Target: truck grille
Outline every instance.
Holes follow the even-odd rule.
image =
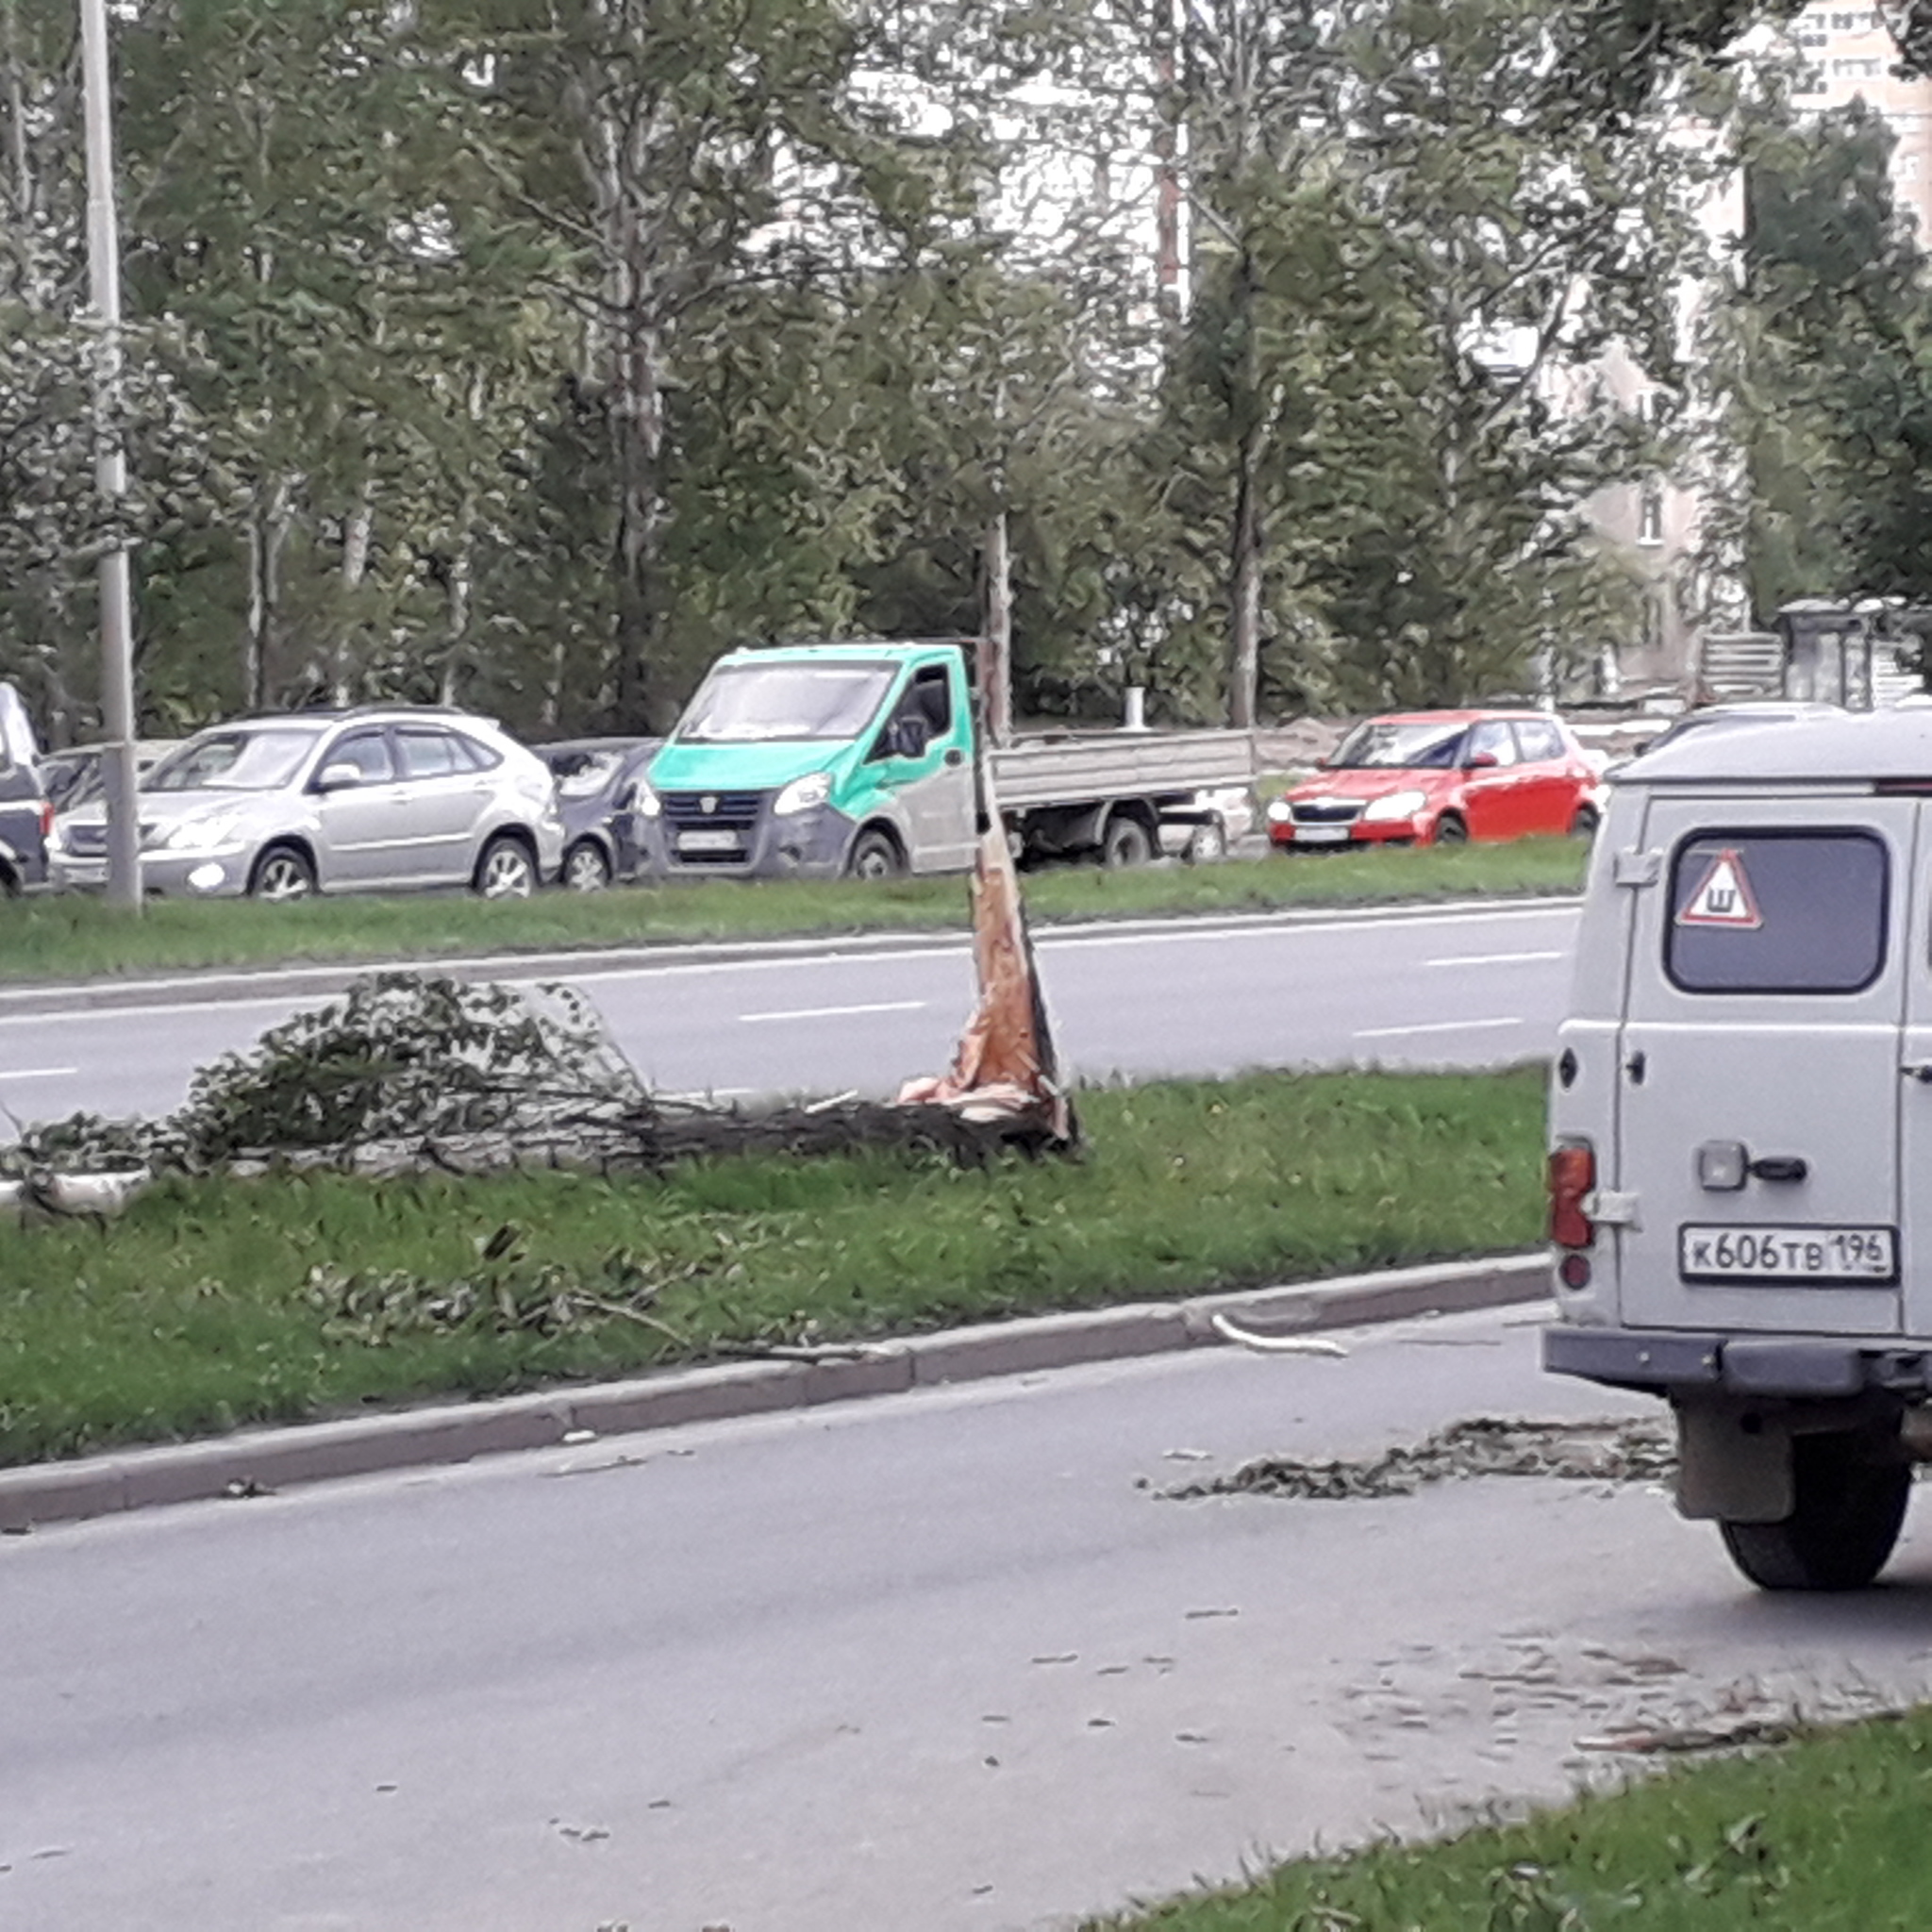
[[[683,866],[733,865],[744,862],[769,797],[762,791],[666,792],[659,794],[671,861]]]

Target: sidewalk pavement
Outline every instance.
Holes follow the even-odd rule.
[[[586,1439],[814,1407],[822,1403],[1228,1342],[1214,1319],[1227,1316],[1252,1331],[1278,1337],[1544,1299],[1551,1292],[1550,1260],[1540,1252],[973,1326],[858,1346],[850,1355],[816,1360],[758,1359],[661,1372],[627,1380],[261,1430],[0,1472],[0,1532],[19,1535],[39,1524],[216,1497],[256,1495],[294,1485],[545,1447]]]

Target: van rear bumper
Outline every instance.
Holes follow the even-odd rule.
[[[1817,1399],[1883,1392],[1910,1401],[1932,1397],[1932,1348],[1889,1346],[1874,1338],[1728,1336],[1706,1333],[1558,1325],[1544,1328],[1542,1357],[1544,1370],[1627,1390],[1662,1394],[1699,1390],[1747,1397]]]

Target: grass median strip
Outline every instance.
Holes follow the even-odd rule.
[[[1257,1074],[1235,1081],[1088,1091],[1080,1101],[1091,1145],[1078,1161],[1004,1159],[975,1170],[935,1158],[873,1153],[822,1159],[739,1157],[683,1164],[661,1178],[540,1172],[478,1178],[433,1173],[379,1182],[331,1173],[162,1181],[115,1222],[65,1219],[0,1225],[0,1460],[12,1463],[436,1397],[491,1394],[715,1357],[758,1344],[836,1341],[1534,1246],[1541,1235],[1541,1072],[1527,1067],[1495,1074]]]
[[[90,896],[73,894],[23,900],[6,908],[0,980],[25,981],[307,961],[432,958],[502,952],[906,930],[966,930],[967,892],[958,877],[863,884],[718,881],[585,894],[551,891],[524,902],[478,902],[458,893],[325,898],[293,905],[151,900],[137,921]],[[1035,923],[1147,916],[1193,916],[1487,895],[1565,893],[1579,888],[1588,850],[1575,841],[1534,840],[1514,844],[1242,859],[1204,866],[1167,865],[1119,871],[1069,866],[1028,874],[1026,902]]]
[[[1478,1828],[1443,1843],[1379,1844],[1353,1856],[1291,1862],[1252,1885],[1175,1901],[1147,1913],[1104,1921],[1115,1932],[1412,1932],[1487,1927],[1492,1932],[1600,1932],[1616,1925],[1652,1932],[1818,1932],[1921,1925],[1926,1913],[1922,1825],[1932,1798],[1932,1714],[1923,1710],[1822,1730],[1799,1721],[1763,1726],[1759,1736],[1776,1747],[1691,1766],[1507,1826]]]

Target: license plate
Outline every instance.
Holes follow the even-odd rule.
[[[728,829],[695,829],[680,831],[676,836],[677,850],[688,852],[724,853],[739,851],[741,846],[740,834]]]
[[[1345,842],[1351,834],[1348,825],[1298,825],[1292,829],[1295,842],[1326,843]]]
[[[1889,1284],[1898,1280],[1896,1228],[1877,1225],[1795,1225],[1686,1224],[1679,1228],[1679,1274],[1687,1281],[1790,1282],[1804,1284]]]

